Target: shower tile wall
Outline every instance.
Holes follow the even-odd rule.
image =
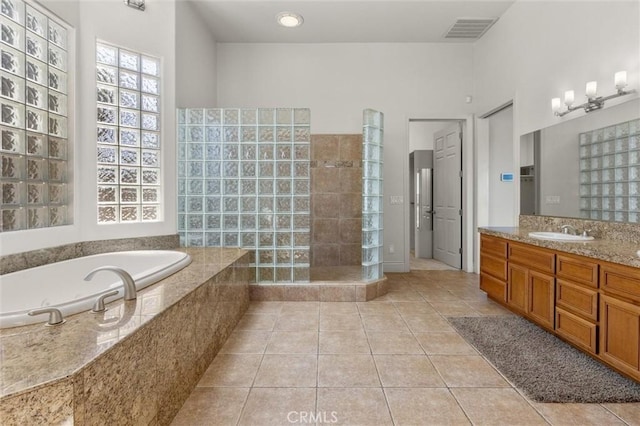
[[[311,226],[312,232],[311,255],[311,266],[361,265],[362,256],[362,135],[311,135],[311,169],[312,215]]]
[[[239,247],[255,250],[255,282],[303,282],[309,280],[310,246],[310,113],[309,109],[278,108],[258,109],[178,109],[178,229],[182,246]]]

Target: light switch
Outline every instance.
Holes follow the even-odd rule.
[[[393,205],[399,205],[403,204],[403,196],[390,196],[390,204]]]

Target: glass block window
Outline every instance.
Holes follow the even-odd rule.
[[[611,221],[640,223],[640,118],[611,126],[579,134],[580,178],[580,207],[581,217],[585,218]]]
[[[363,112],[363,197],[362,204],[363,208],[362,215],[362,277],[364,281],[377,280],[383,278],[383,131],[383,113],[369,109]]]
[[[20,0],[1,0],[0,15],[1,38],[0,43],[0,154],[2,158],[0,230],[4,232],[65,225],[70,223],[69,208],[70,202],[67,189],[70,163],[68,158],[69,146],[67,122],[68,106],[67,90],[68,36],[66,27],[50,15],[45,9],[27,4]]]
[[[98,223],[152,222],[161,220],[161,158],[160,59],[98,41],[96,48],[97,150],[97,183]]]

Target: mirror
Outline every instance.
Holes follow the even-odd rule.
[[[529,214],[638,223],[640,219],[640,100],[638,98],[571,119],[569,115],[558,124],[521,136],[520,143],[520,196],[521,214]]]

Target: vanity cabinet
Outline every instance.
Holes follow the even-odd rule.
[[[556,328],[557,334],[584,350],[593,354],[597,353],[598,311],[598,264],[586,258],[570,255],[558,254],[556,262],[556,298],[555,302]]]
[[[481,267],[480,286],[490,297],[621,372],[640,381],[640,269],[594,259],[482,234],[481,239]]]
[[[601,292],[600,313],[601,317],[600,350],[600,356],[606,361],[620,370],[640,379],[640,270],[620,265],[606,263],[601,266],[600,278]]]
[[[505,240],[485,235],[481,235],[480,242],[480,289],[484,291],[494,299],[504,303],[506,300],[506,286],[508,270],[507,269],[507,243]]]
[[[553,330],[554,320],[555,277],[553,275],[555,268],[555,254],[547,250],[517,243],[508,243],[508,258],[507,304],[543,327]]]

